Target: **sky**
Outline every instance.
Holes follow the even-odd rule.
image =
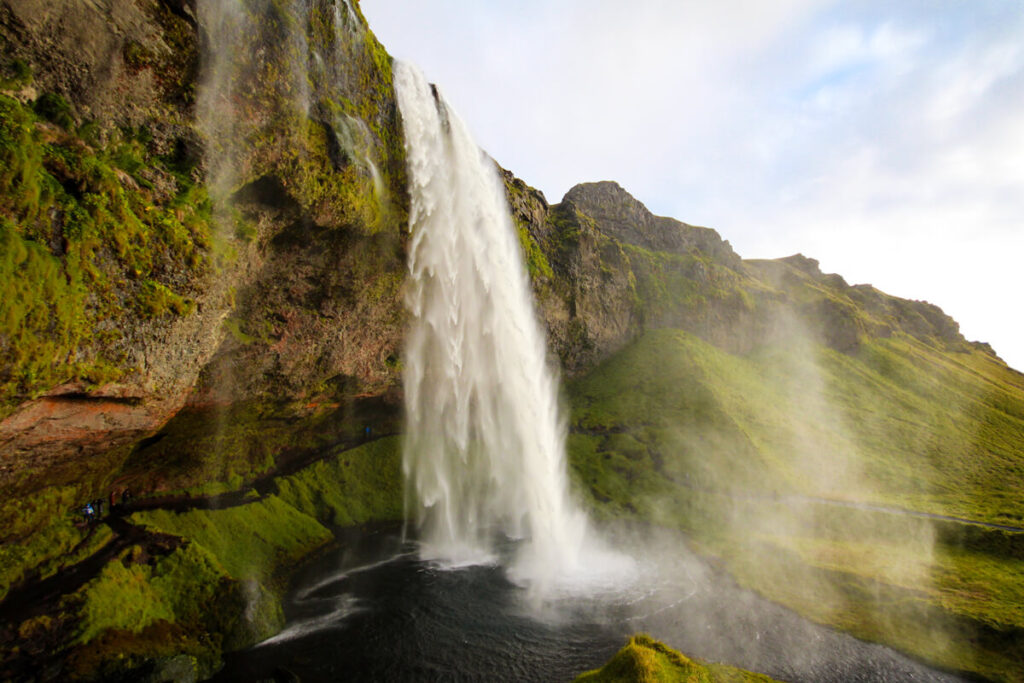
[[[613,179],[657,214],[716,229],[743,258],[775,258],[799,252],[819,260],[824,271],[840,273],[850,284],[869,283],[892,295],[933,302],[958,321],[966,338],[989,342],[1008,364],[1024,371],[1024,312],[1021,305],[1024,250],[1024,4],[1018,0],[902,0],[898,2],[836,0],[527,0],[492,2],[461,0],[361,0],[370,27],[393,56],[417,64],[465,120],[483,149],[554,203],[575,183]]]

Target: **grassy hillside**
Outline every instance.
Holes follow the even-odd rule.
[[[766,676],[718,664],[710,664],[693,660],[646,635],[638,635],[631,638],[627,644],[602,668],[584,673],[576,679],[576,683],[669,683],[676,682],[703,683],[771,683],[772,679]]]
[[[855,352],[844,355],[796,333],[746,355],[729,354],[677,329],[650,332],[569,387],[572,410],[571,463],[575,475],[602,515],[642,517],[687,530],[701,551],[719,556],[742,583],[819,621],[845,628],[862,637],[882,641],[948,668],[972,671],[999,680],[1024,680],[1024,592],[1017,579],[1024,571],[1024,533],[925,517],[920,512],[1018,527],[1024,510],[1024,383],[1021,376],[982,351],[948,351],[905,336],[863,341]]]
[[[11,646],[0,652],[0,679],[21,680],[42,659],[61,657],[62,675],[73,680],[134,680],[155,666],[154,680],[187,680],[213,675],[224,651],[245,647],[279,630],[283,623],[281,601],[294,568],[312,554],[332,543],[335,528],[376,520],[399,520],[403,514],[400,472],[400,439],[389,436],[351,448],[341,446],[299,472],[274,478],[266,495],[251,491],[243,500],[215,509],[173,504],[135,511],[123,521],[110,523],[127,539],[93,577],[71,592],[69,578],[59,585],[66,591],[56,612],[32,605],[2,616],[18,615],[10,624],[0,624],[0,636]],[[95,539],[79,556],[96,550],[112,538],[105,526]],[[159,673],[166,667],[180,667],[179,678]]]

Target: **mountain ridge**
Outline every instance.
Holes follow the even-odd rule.
[[[724,348],[747,350],[780,334],[784,325],[799,322],[815,332],[828,346],[843,351],[855,351],[862,338],[883,338],[902,333],[951,348],[980,350],[1002,359],[984,342],[968,342],[960,333],[958,323],[933,304],[891,296],[869,285],[849,285],[841,275],[822,273],[818,261],[800,254],[776,259],[742,259],[714,229],[693,226],[671,218],[657,217],[615,181],[577,184],[557,204],[548,204],[543,195],[504,170],[507,192],[518,227],[532,238],[526,255],[541,253],[546,259],[540,268],[536,254],[530,267],[542,313],[564,367],[571,373],[617,349],[643,329],[674,325],[687,327]],[[637,296],[637,284],[645,291],[638,297],[649,301],[663,294],[667,276],[682,294],[688,287],[705,300],[687,306],[644,306]],[[672,255],[659,261],[650,257],[658,253]],[[544,269],[553,267],[557,285]],[[572,312],[581,306],[586,312],[582,317]]]

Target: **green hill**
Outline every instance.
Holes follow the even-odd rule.
[[[597,509],[609,517],[635,517],[685,529],[701,552],[720,557],[741,583],[820,622],[842,627],[861,637],[884,642],[947,668],[975,672],[1002,681],[1024,677],[1024,590],[1017,579],[1024,570],[1024,533],[926,516],[943,515],[1010,527],[1020,526],[1024,477],[1019,448],[1024,441],[1024,396],[1019,375],[980,350],[938,350],[908,336],[866,341],[854,354],[844,354],[796,335],[745,354],[728,353],[683,331],[664,329],[650,332],[570,384],[572,469]]]
[[[698,683],[771,683],[772,678],[723,665],[705,663],[693,660],[642,633],[632,638],[603,668],[585,673],[576,678],[576,683],[673,683],[677,682]]]

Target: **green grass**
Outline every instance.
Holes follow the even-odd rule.
[[[79,643],[88,643],[109,628],[138,633],[157,621],[183,621],[189,623],[201,623],[205,606],[214,601],[223,572],[211,556],[195,544],[157,560],[154,565],[132,561],[141,554],[140,548],[125,555],[122,561],[111,562],[103,570],[82,592],[84,599],[80,610],[81,620],[77,637]]]
[[[156,659],[182,655],[192,658],[193,667],[209,676],[219,664],[221,648],[233,640],[242,639],[242,645],[254,641],[252,631],[264,634],[280,626],[282,619],[276,600],[261,598],[258,591],[228,577],[216,559],[202,547],[194,543],[185,545],[163,556],[151,557],[138,546],[125,551],[119,559],[109,563],[98,576],[64,601],[77,612],[73,650],[69,662],[69,673],[75,677],[96,680],[123,675],[123,671]]]
[[[239,580],[254,579],[265,585],[273,583],[281,578],[281,572],[289,568],[298,560],[332,540],[330,532],[310,516],[289,505],[276,496],[270,496],[262,500],[244,505],[220,510],[196,510],[180,513],[162,510],[138,512],[132,516],[132,521],[153,529],[185,538],[208,551],[227,575]]]
[[[328,527],[341,527],[371,521],[400,519],[403,511],[400,471],[400,438],[392,437],[371,442],[350,450],[340,451],[294,474],[274,479],[278,492],[263,499],[240,506],[217,510],[198,509],[180,513],[164,510],[143,511],[133,514],[133,521],[160,531],[185,538],[209,551],[228,575],[236,579],[254,579],[271,587],[298,560],[329,541],[332,537]]]
[[[7,522],[2,534],[3,541],[0,545],[0,601],[4,598],[11,588],[31,576],[37,579],[45,579],[64,567],[72,565],[96,551],[111,538],[111,531],[105,526],[96,526],[90,535],[88,528],[76,525],[82,518],[78,510],[89,498],[86,493],[92,491],[87,487],[73,486],[53,486],[35,491],[32,496],[9,498],[0,508],[0,515]]]
[[[721,664],[708,663],[691,659],[645,634],[632,636],[627,644],[602,668],[584,673],[575,679],[576,683],[739,683],[748,682],[770,683],[774,680],[762,674],[757,674]]]
[[[277,479],[278,495],[282,501],[312,516],[330,527],[345,527],[370,521],[401,520],[404,513],[401,471],[401,438],[391,437],[371,442],[354,449],[342,452],[312,465],[293,475]]]
[[[296,564],[333,541],[331,527],[402,518],[402,490],[399,467],[400,438],[383,438],[346,451],[339,451],[295,474],[274,480],[279,492],[235,507],[216,510],[199,509],[178,513],[166,509],[135,512],[129,521],[183,539],[181,546],[162,553],[135,546],[104,567],[102,573],[64,601],[66,612],[76,615],[69,670],[77,676],[94,679],[120,675],[123,671],[157,659],[183,654],[192,659],[194,669],[209,676],[219,664],[221,652],[247,646],[274,633],[283,623],[281,600]],[[53,627],[37,620],[23,625],[25,632]]]
[[[1018,493],[1024,489],[1024,383],[1019,375],[980,351],[956,351],[909,337],[862,341],[858,350],[846,356],[797,335],[745,355],[731,354],[676,329],[651,332],[569,386],[571,415],[570,465],[579,490],[601,516],[639,518],[685,529],[700,552],[719,557],[741,583],[821,623],[844,628],[863,638],[883,642],[944,667],[971,671],[998,680],[1024,681],[1024,614],[1018,578],[1024,574],[1024,534],[819,503],[816,498],[877,504],[1019,526],[1024,504]]]
[[[196,659],[201,670],[212,672],[222,650],[241,648],[270,635],[284,623],[280,603],[295,564],[333,541],[332,527],[371,521],[400,519],[403,511],[399,464],[400,438],[383,438],[346,451],[340,451],[295,474],[275,480],[279,493],[235,507],[216,510],[197,509],[180,513],[163,509],[135,512],[129,521],[183,539],[183,545],[156,557],[137,546],[107,565],[100,575],[66,600],[68,609],[78,615],[72,669],[82,676],[100,677],[154,658],[183,653]]]

